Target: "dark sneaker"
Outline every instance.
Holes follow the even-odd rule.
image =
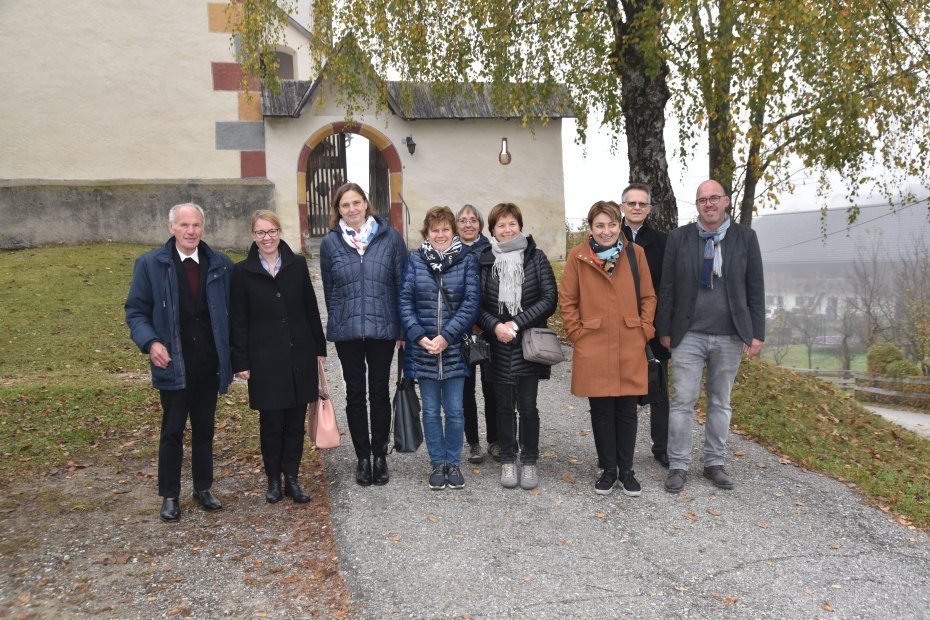
[[[595,484],[595,493],[601,495],[610,495],[617,480],[617,473],[616,469],[603,469],[601,474]]]
[[[488,449],[487,451],[494,461],[500,462],[501,458],[501,451],[499,443],[493,442],[488,445]]]
[[[671,493],[680,493],[684,486],[687,474],[686,470],[678,469],[670,469],[664,483],[665,490]]]
[[[436,465],[433,469],[429,477],[428,482],[429,488],[432,490],[440,490],[445,489],[447,485],[446,474],[446,469],[444,465]]]
[[[720,489],[729,490],[733,489],[734,485],[732,480],[728,473],[724,469],[722,465],[717,465],[715,466],[709,466],[704,468],[703,473],[704,477],[712,481],[713,485]]]
[[[654,458],[665,468],[669,468],[670,462],[667,454],[663,452],[664,453],[654,453]]]
[[[459,465],[448,465],[446,472],[446,480],[450,489],[461,489],[465,487],[465,481]]]
[[[469,445],[469,453],[468,462],[472,464],[480,464],[484,462],[485,458],[484,454],[483,454],[479,443]]]
[[[635,478],[633,470],[628,470],[619,477],[619,481],[623,489],[624,494],[635,497],[641,495],[641,485]]]

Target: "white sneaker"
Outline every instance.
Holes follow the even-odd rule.
[[[515,488],[518,484],[518,478],[517,465],[514,463],[506,463],[502,465],[501,476],[501,485],[505,488]]]
[[[525,490],[530,490],[536,488],[539,484],[537,466],[534,464],[530,465],[528,464],[522,466],[522,470],[521,474],[520,483],[521,488]]]

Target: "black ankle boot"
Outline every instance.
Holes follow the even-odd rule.
[[[306,503],[310,501],[310,497],[302,488],[296,476],[285,476],[284,491],[284,495],[291,497],[295,503]]]
[[[358,463],[356,473],[356,483],[362,486],[370,486],[372,483],[372,471],[371,460],[367,458],[358,459]]]
[[[268,489],[265,498],[267,503],[276,503],[282,499],[282,494],[281,481],[279,476],[272,477],[274,478],[268,477]]]
[[[380,486],[387,484],[389,480],[389,474],[385,456],[375,456],[373,463],[373,472],[372,476],[374,484]]]

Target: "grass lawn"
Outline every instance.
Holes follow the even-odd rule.
[[[842,365],[833,348],[815,344],[811,355],[813,368],[824,370],[840,370]],[[796,345],[790,345],[787,353],[780,365],[784,367],[795,368],[808,368],[807,347],[801,343]],[[851,370],[858,372],[865,372],[867,366],[866,361],[866,355],[863,353],[852,357]],[[762,352],[762,358],[768,361],[774,362],[772,354],[772,347],[765,347]]]
[[[0,435],[0,484],[53,468],[79,466],[89,460],[99,463],[124,456],[154,456],[161,416],[158,394],[148,380],[148,358],[131,343],[122,312],[135,258],[151,247],[125,244],[98,244],[81,246],[59,246],[0,253],[0,289],[4,300],[0,307]],[[237,385],[219,402],[217,444],[238,445],[253,452],[257,447],[257,424],[248,409],[245,389]]]

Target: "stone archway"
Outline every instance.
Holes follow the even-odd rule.
[[[398,152],[390,140],[383,134],[369,125],[358,123],[335,122],[326,124],[316,131],[307,139],[300,152],[297,163],[298,207],[301,235],[301,249],[306,252],[308,235],[307,171],[311,153],[317,145],[329,136],[342,133],[358,134],[366,138],[380,151],[388,168],[390,191],[390,225],[404,236],[403,204],[401,200],[403,178],[401,161]]]

